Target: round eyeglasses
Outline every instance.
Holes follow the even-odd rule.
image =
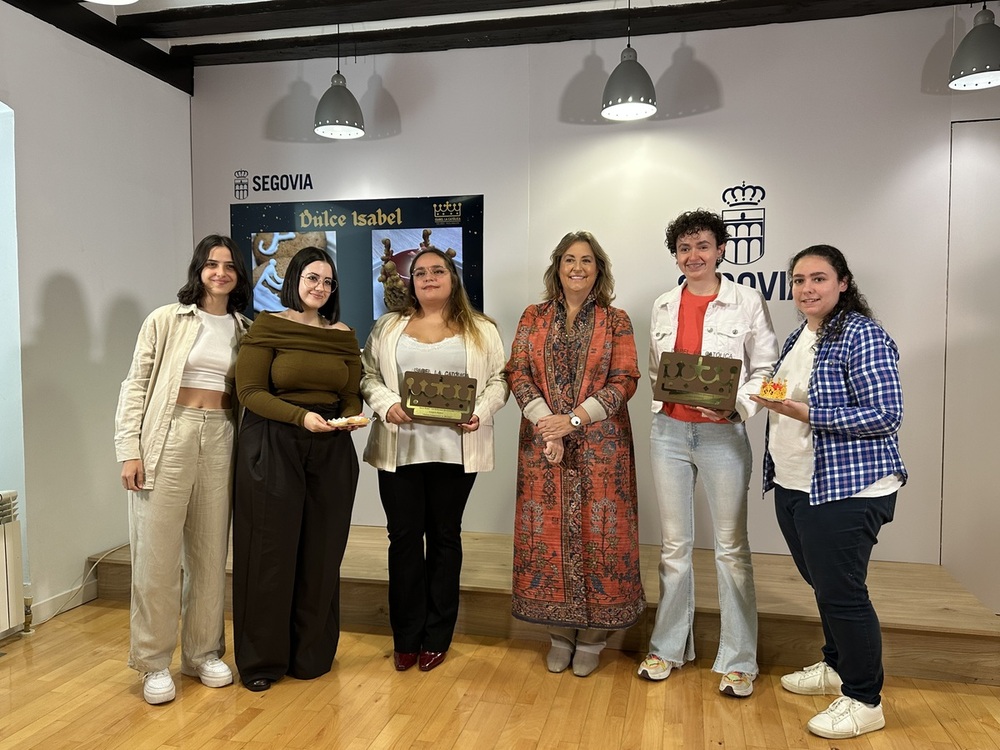
[[[325,290],[331,292],[337,288],[337,281],[329,277],[325,278],[313,273],[311,273],[300,276],[301,281],[307,284],[310,288],[314,288],[320,285],[322,285]]]

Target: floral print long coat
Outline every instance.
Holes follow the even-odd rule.
[[[645,606],[639,568],[637,492],[633,441],[627,403],[636,391],[639,374],[631,320],[623,310],[597,305],[591,295],[569,327],[562,299],[529,306],[521,317],[506,370],[511,390],[521,408],[542,398],[552,413],[564,414],[581,405],[591,414],[602,411],[607,416],[579,429],[564,438],[565,455],[560,465],[552,465],[543,456],[544,446],[529,418],[522,416],[519,434],[516,512],[514,525],[513,614],[519,619],[561,627],[623,629],[636,623]]]

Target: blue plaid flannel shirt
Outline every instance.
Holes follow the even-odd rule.
[[[899,453],[897,433],[902,420],[903,404],[897,366],[898,350],[894,341],[875,321],[857,313],[849,313],[841,333],[832,341],[824,340],[818,346],[808,387],[810,426],[813,432],[814,467],[810,491],[810,504],[815,505],[851,497],[876,481],[891,474],[897,474],[905,485],[907,474]],[[769,435],[765,432],[764,493],[774,487],[774,462],[767,447]],[[788,337],[774,369],[776,371],[801,334],[801,327]]]

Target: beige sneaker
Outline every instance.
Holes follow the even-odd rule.
[[[672,665],[664,660],[656,654],[650,653],[642,662],[638,670],[638,675],[645,679],[653,681],[659,681],[667,679],[672,669]]]
[[[723,676],[720,683],[719,690],[724,694],[736,697],[749,697],[753,692],[753,681],[756,676],[744,672],[732,671]]]
[[[842,682],[838,673],[823,661],[822,661],[790,674],[781,677],[782,687],[792,693],[803,695],[840,695]]]
[[[819,736],[830,739],[839,739],[850,738],[881,729],[886,725],[881,705],[871,707],[861,702],[846,696],[840,696],[827,709],[813,717],[807,724],[808,731]]]

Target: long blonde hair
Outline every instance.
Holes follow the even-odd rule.
[[[481,351],[485,349],[485,343],[479,330],[473,321],[484,321],[496,326],[495,321],[473,307],[463,286],[454,261],[446,252],[434,246],[427,246],[416,254],[411,263],[410,281],[407,285],[407,299],[397,312],[412,316],[422,312],[419,301],[415,293],[412,270],[420,258],[430,253],[442,259],[450,274],[452,285],[449,299],[444,311],[444,318],[447,325],[455,330],[472,343]]]

